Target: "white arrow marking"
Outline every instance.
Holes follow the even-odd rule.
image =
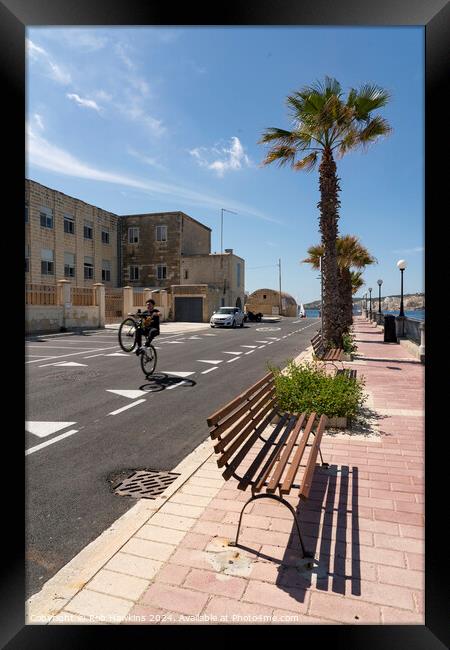
[[[214,364],[213,365],[221,363],[224,360],[197,360],[197,361],[210,364]]]
[[[59,430],[63,429],[76,423],[77,422],[65,422],[25,421],[25,430],[39,437],[45,437]]]
[[[111,392],[131,399],[134,399],[138,397],[144,397],[142,396],[147,395],[149,394],[145,391],[139,390],[119,390],[107,389],[107,392]]]

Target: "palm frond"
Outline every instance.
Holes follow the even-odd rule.
[[[293,168],[296,170],[303,170],[309,172],[315,169],[318,157],[318,152],[313,152],[302,159],[298,161],[293,164]]]
[[[295,146],[278,145],[273,147],[267,154],[262,164],[267,165],[272,163],[277,162],[279,166],[283,166],[289,163],[293,165],[295,160],[296,148]]]
[[[392,129],[386,120],[379,116],[375,116],[359,133],[359,137],[361,144],[366,145],[370,143],[380,136],[385,136],[389,135],[392,131]]]
[[[353,100],[353,106],[355,110],[355,116],[358,121],[363,120],[368,120],[371,112],[385,106],[389,101],[391,96],[389,92],[373,84],[364,84],[359,90]]]

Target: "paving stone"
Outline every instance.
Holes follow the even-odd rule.
[[[152,540],[156,542],[166,543],[174,545],[179,544],[186,534],[186,531],[177,530],[172,528],[168,528],[151,524],[147,524],[138,530],[135,536],[144,539]],[[149,520],[153,522],[153,518]]]
[[[122,548],[123,553],[131,554],[155,560],[163,561],[167,561],[176,549],[173,545],[156,542],[152,540],[146,540],[135,537],[127,542]]]
[[[134,601],[137,601],[143,592],[148,586],[148,580],[103,569],[88,583],[88,589],[112,595]]]
[[[177,585],[181,585],[184,581],[186,577],[190,570],[190,568],[172,564],[173,563],[169,563],[162,567],[160,571],[156,574],[155,578],[155,582],[161,582],[169,584]]]
[[[379,624],[381,620],[380,606],[361,601],[351,600],[344,597],[321,593],[313,592],[311,595],[311,604],[308,612],[313,616],[347,624]]]
[[[141,598],[141,604],[145,604],[156,605],[160,608],[185,614],[195,615],[199,615],[208,600],[208,594],[160,583],[153,583]]]
[[[208,593],[238,599],[242,596],[246,586],[246,582],[243,578],[234,577],[211,571],[192,569],[184,582],[184,587],[204,591]]]
[[[309,602],[310,593],[307,590],[287,587],[283,589],[276,585],[250,579],[242,600],[267,606],[282,608],[295,612],[306,613]]]
[[[94,617],[98,620],[108,623],[113,623],[120,622],[132,608],[134,603],[130,600],[111,596],[94,591],[85,588],[81,591],[66,605],[65,610],[77,614],[88,617]]]
[[[192,518],[183,517],[179,515],[165,514],[158,512],[151,519],[152,525],[160,526],[177,530],[187,531],[195,524],[196,520]]]
[[[111,558],[104,568],[116,572],[147,579],[152,579],[162,566],[162,562],[120,552]]]

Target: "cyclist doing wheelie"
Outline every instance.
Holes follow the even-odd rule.
[[[146,338],[145,347],[149,347],[153,339],[160,334],[160,323],[159,318],[161,313],[155,306],[155,301],[149,298],[146,302],[147,311],[142,312],[141,316],[143,317],[142,324],[142,328],[138,327],[136,331],[136,344],[137,342],[136,356],[144,352],[144,347],[142,347],[142,334],[144,334]]]

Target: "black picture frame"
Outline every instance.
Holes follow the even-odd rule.
[[[448,129],[442,122],[448,112],[443,100],[448,74],[449,6],[446,0],[379,0],[375,3],[364,0],[241,0],[210,6],[186,4],[174,7],[166,3],[141,0],[97,0],[93,2],[85,0],[0,0],[0,66],[2,77],[4,119],[3,144],[9,162],[2,172],[12,210],[16,214],[20,234],[24,194],[25,27],[41,25],[253,25],[382,26],[421,25],[425,30],[426,101],[425,142],[425,215],[427,320],[426,409],[426,584],[425,625],[333,626],[294,626],[289,628],[299,643],[311,642],[319,644],[328,641],[331,648],[383,648],[432,650],[449,646],[448,599],[446,568],[448,564],[448,539],[445,526],[448,488],[445,464],[437,460],[446,432],[445,400],[439,400],[436,384],[432,391],[432,360],[438,345],[440,353],[447,345],[447,338],[437,334],[437,299],[431,290],[443,291],[445,254],[432,257],[429,251],[435,237],[439,213],[448,212],[446,197],[448,163],[441,164],[437,157],[440,146],[448,135]],[[17,490],[6,497],[3,535],[4,547],[0,586],[0,645],[11,649],[80,647],[108,632],[119,640],[125,635],[148,640],[147,626],[107,626],[107,630],[98,626],[24,626],[24,522]],[[5,464],[10,467],[20,491],[20,464],[23,453],[22,439],[14,424],[14,442],[9,452],[15,460]],[[17,321],[24,312],[21,288],[7,310]],[[14,261],[22,259],[22,239],[19,234],[7,245]],[[152,642],[162,634],[171,635],[173,629],[151,627]],[[198,631],[198,626],[178,628],[187,639],[192,630]],[[284,639],[288,628],[275,626],[275,634]],[[224,639],[235,632],[231,627],[219,629]],[[201,635],[205,639],[212,628],[201,627]],[[13,524],[14,513],[19,514]],[[25,496],[24,472],[22,476]]]

